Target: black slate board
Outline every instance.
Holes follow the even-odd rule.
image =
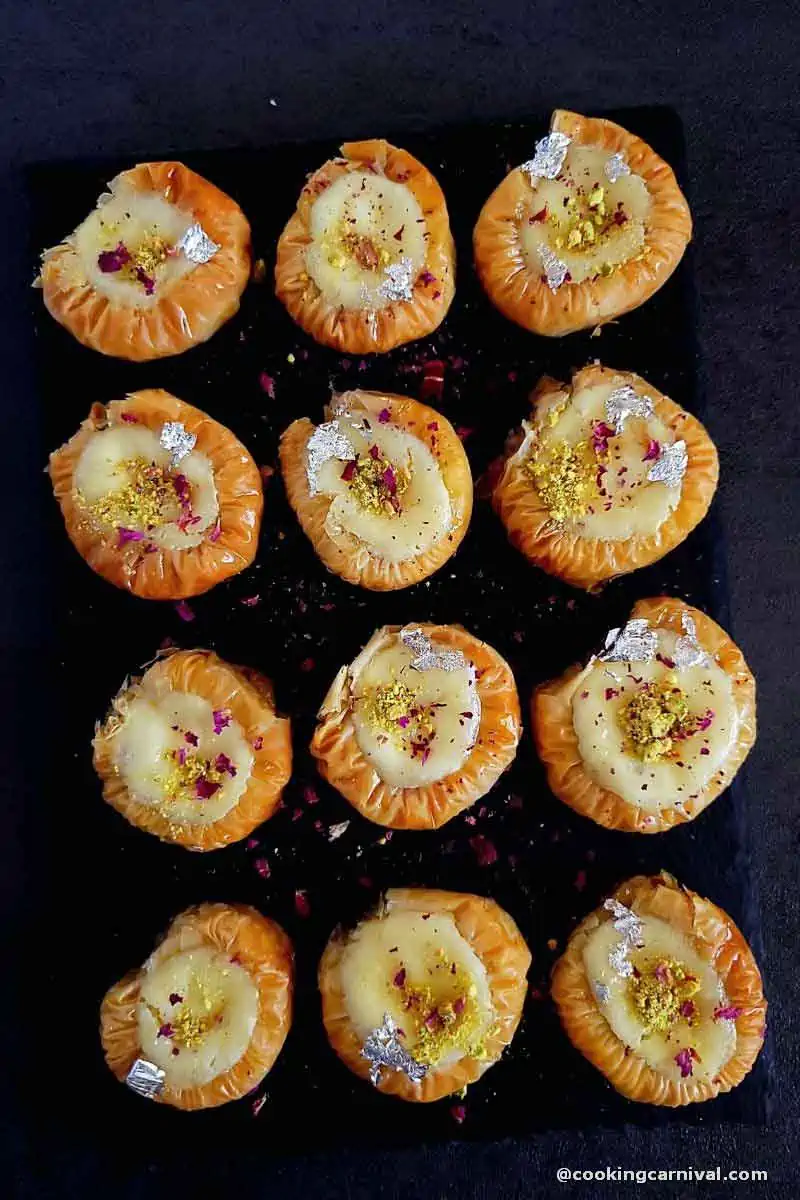
[[[740,782],[694,823],[652,838],[605,831],[572,813],[550,795],[526,731],[515,765],[484,801],[436,833],[383,835],[317,777],[307,751],[316,709],[334,673],[383,622],[459,622],[494,645],[513,665],[526,715],[531,688],[589,653],[640,597],[668,593],[684,597],[726,623],[726,592],[719,530],[713,513],[668,559],[588,597],[530,568],[508,544],[486,501],[478,501],[468,538],[453,560],[426,584],[387,596],[364,593],[326,573],[298,528],[277,475],[266,486],[265,521],[258,558],[250,571],[190,603],[197,619],[185,625],[171,606],[138,601],[95,577],[71,549],[52,505],[50,584],[57,594],[59,727],[47,744],[53,775],[39,830],[37,917],[50,922],[64,900],[65,936],[50,939],[43,999],[59,988],[59,1023],[70,1030],[69,1102],[39,1115],[65,1138],[88,1122],[101,1124],[106,1150],[145,1157],[152,1140],[183,1153],[219,1137],[227,1151],[250,1146],[280,1152],[344,1145],[374,1146],[453,1138],[492,1139],[549,1128],[766,1121],[770,1072],[767,1054],[733,1094],[676,1113],[632,1104],[620,1098],[566,1041],[547,997],[547,973],[573,927],[619,880],[664,868],[729,911],[759,951],[760,935],[749,875],[743,788]],[[144,386],[163,386],[229,425],[262,464],[277,465],[277,436],[295,416],[319,417],[331,390],[357,386],[419,394],[425,362],[446,362],[444,393],[434,405],[467,431],[466,446],[477,479],[525,410],[527,393],[543,372],[562,378],[591,359],[638,372],[702,418],[696,386],[690,253],[671,281],[647,305],[591,338],[588,332],[557,341],[532,337],[501,319],[482,294],[471,267],[471,230],[481,204],[509,167],[525,159],[546,127],[545,115],[530,123],[459,128],[401,140],[435,172],[446,194],[458,251],[457,295],[450,314],[434,337],[376,359],[347,358],[315,345],[295,327],[271,292],[274,246],[306,174],[335,152],[335,143],[278,146],[270,150],[186,154],[183,160],[235,197],[253,223],[254,255],[267,261],[267,282],[248,288],[240,314],[207,344],[177,358],[143,366],[105,359],[78,345],[34,303],[46,444],[51,449],[70,436],[91,405]],[[418,1107],[380,1096],[349,1073],[329,1049],[321,1025],[315,979],[318,957],[335,922],[355,920],[391,885],[434,886],[490,894],[514,915],[532,949],[531,995],[510,1053],[467,1093],[463,1124],[451,1115],[455,1099]],[[273,678],[280,707],[294,719],[295,771],[281,812],[257,832],[258,843],[197,856],[139,833],[103,803],[89,756],[92,730],[124,676],[152,657],[166,637],[185,647],[208,645],[233,662],[249,663]],[[116,1083],[102,1063],[96,1013],[106,987],[145,958],[174,914],[201,900],[247,901],[279,920],[294,939],[297,963],[296,1018],[284,1051],[256,1097],[266,1099],[256,1118],[249,1100],[188,1118],[141,1100]],[[54,244],[86,214],[107,180],[128,161],[41,165],[30,171],[32,247]],[[683,175],[681,123],[669,109],[639,109],[613,115],[652,144]],[[481,867],[469,839],[487,837],[500,853],[495,864]],[[350,819],[340,840],[328,842],[327,826]],[[295,889],[306,891],[311,915],[296,911]],[[274,400],[259,385],[264,370],[275,380]],[[272,873],[263,880],[254,864],[265,857]]]

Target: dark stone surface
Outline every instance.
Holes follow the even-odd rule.
[[[520,117],[558,103],[585,111],[646,103],[672,103],[686,122],[696,239],[699,328],[708,425],[722,452],[721,508],[729,543],[732,628],[761,684],[760,740],[747,766],[753,861],[763,914],[766,980],[781,1104],[770,1129],[712,1128],[547,1134],[525,1143],[426,1149],[384,1157],[351,1154],[282,1161],[220,1154],[216,1164],[190,1185],[192,1141],[187,1127],[184,1168],[164,1170],[158,1144],[146,1177],[134,1176],[124,1160],[102,1161],[103,1127],[88,1128],[69,1153],[33,1162],[36,1139],[16,1128],[15,1075],[6,1079],[4,1136],[12,1194],[38,1196],[218,1194],[344,1196],[538,1196],[556,1192],[555,1167],[758,1167],[770,1169],[770,1184],[739,1187],[741,1195],[793,1194],[797,1116],[797,782],[793,743],[798,709],[796,615],[798,578],[797,421],[793,391],[798,304],[788,268],[797,250],[789,210],[796,207],[798,14],[777,3],[570,4],[390,5],[189,2],[111,8],[94,3],[38,3],[5,5],[0,155],[5,315],[2,333],[7,382],[2,414],[6,527],[0,600],[0,677],[6,699],[5,738],[34,754],[64,697],[37,694],[30,682],[48,658],[47,623],[56,597],[41,594],[35,569],[42,490],[33,478],[43,460],[27,314],[31,265],[22,231],[26,221],[22,168],[27,161],[94,154],[145,154],[153,149],[258,145],[288,137],[357,135],[487,117]],[[39,945],[28,976],[10,957],[23,948],[26,914],[24,894],[36,875],[36,830],[53,804],[80,804],[82,797],[40,792],[34,757],[19,783],[3,789],[5,867],[0,876],[4,923],[6,1034],[15,1030],[5,1062],[21,1063],[27,1037],[52,1039],[62,1077],[35,1080],[39,1111],[69,1104],[69,1031],[59,1027],[57,994],[48,1029],[16,1025],[47,949]],[[618,1195],[625,1185],[573,1185],[566,1194]],[[662,1185],[636,1187],[639,1195],[694,1194],[690,1186]],[[53,913],[53,937],[69,937],[74,925]],[[704,1185],[702,1195],[731,1195],[736,1185]],[[80,378],[65,378],[65,392],[80,392]],[[76,941],[76,966],[87,949]]]

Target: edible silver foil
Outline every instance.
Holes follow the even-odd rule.
[[[612,897],[604,901],[604,908],[612,913],[614,929],[621,935],[621,940],[609,951],[609,964],[616,973],[625,978],[630,977],[633,973],[633,967],[628,956],[631,948],[640,947],[644,944],[642,924],[640,918],[629,908]]]
[[[322,424],[315,428],[307,444],[306,453],[306,466],[309,488],[312,495],[317,494],[317,475],[324,463],[331,459],[353,460],[357,455],[351,443],[339,427],[337,421]]]
[[[696,625],[689,613],[684,611],[682,615],[682,626],[684,630],[684,635],[678,637],[672,656],[678,671],[700,666],[705,667],[711,664],[711,658],[702,648],[697,640]]]
[[[630,168],[622,154],[618,152],[610,156],[604,166],[604,171],[606,176],[610,183],[615,183],[622,177],[630,175]]]
[[[610,988],[606,985],[598,981],[594,981],[593,988],[598,1001],[602,1004],[606,1004],[608,1001],[610,993]]]
[[[633,976],[633,966],[628,957],[630,947],[626,941],[620,941],[613,947],[609,953],[609,963],[612,969],[621,977],[626,978]]]
[[[538,253],[545,271],[545,276],[548,287],[555,293],[564,282],[568,271],[567,264],[560,259],[548,246],[543,243],[538,246]]]
[[[534,157],[521,165],[521,169],[531,176],[532,181],[536,178],[555,179],[561,171],[571,139],[568,135],[558,132],[552,132],[536,143]]]
[[[152,1099],[159,1095],[163,1089],[165,1076],[164,1070],[145,1059],[140,1058],[135,1060],[125,1080],[126,1084],[135,1092],[143,1097]]]
[[[413,1083],[420,1082],[427,1073],[427,1066],[417,1062],[407,1050],[403,1047],[398,1038],[398,1027],[390,1015],[385,1014],[382,1025],[373,1030],[367,1038],[360,1054],[370,1062],[370,1080],[376,1087],[380,1079],[382,1068],[387,1067],[404,1072]]]
[[[680,485],[688,465],[688,454],[685,441],[679,440],[670,445],[662,447],[658,458],[648,472],[647,479],[652,482],[661,482],[670,487],[676,487]]]
[[[182,422],[165,422],[162,428],[159,439],[161,446],[170,453],[172,468],[176,467],[193,449],[197,440],[196,435],[188,432]]]
[[[332,841],[336,840],[345,833],[350,824],[350,820],[345,820],[345,821],[329,826],[327,834],[328,840]]]
[[[467,668],[468,662],[464,655],[459,650],[436,650],[430,640],[418,629],[411,629],[401,631],[401,641],[416,655],[410,664],[412,669],[420,671],[436,669],[446,671],[452,671]]]
[[[598,656],[602,662],[649,662],[655,657],[658,646],[657,633],[649,628],[649,623],[646,618],[630,619],[623,628],[614,628],[607,634],[604,649]]]
[[[186,230],[176,244],[176,250],[182,251],[188,260],[195,264],[203,264],[209,261],[219,250],[220,246],[211,239],[205,232],[201,224],[195,223]]]
[[[631,385],[625,385],[613,390],[607,398],[605,404],[606,421],[614,428],[616,434],[620,434],[628,417],[632,416],[648,419],[653,415],[653,402],[649,396],[640,396]]]
[[[378,288],[378,295],[391,302],[411,300],[413,293],[413,264],[411,258],[403,257],[396,263],[388,264],[384,269],[384,278]]]

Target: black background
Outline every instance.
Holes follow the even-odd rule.
[[[19,1004],[6,1023],[12,1067],[32,1050],[46,1048],[59,1073],[8,1074],[5,1093],[14,1193],[36,1195],[224,1193],[234,1187],[252,1195],[538,1195],[556,1191],[555,1166],[767,1166],[775,1183],[795,1175],[788,1135],[796,1120],[796,806],[792,752],[797,706],[795,638],[791,630],[796,582],[796,412],[789,371],[798,315],[789,272],[796,254],[790,216],[797,116],[787,107],[795,93],[796,19],[778,6],[591,6],[438,6],[436,12],[357,7],[176,5],[111,11],[96,5],[14,7],[4,84],[6,344],[7,386],[3,413],[8,491],[3,602],[3,685],[11,701],[3,728],[10,741],[3,784],[8,832],[1,893],[10,913],[4,1001]],[[606,1113],[581,1133],[542,1135],[526,1142],[410,1150],[384,1157],[356,1151],[281,1162],[233,1144],[219,1146],[212,1160],[191,1134],[180,1132],[183,1164],[158,1136],[129,1156],[94,1111],[80,1110],[81,1086],[69,1086],[85,1065],[70,1058],[71,1038],[57,1020],[70,979],[48,979],[45,942],[37,941],[30,966],[22,959],[38,871],[48,866],[37,828],[64,818],[59,809],[92,802],[38,769],[53,749],[46,732],[68,700],[46,685],[55,644],[42,635],[66,601],[37,562],[46,538],[46,497],[37,474],[43,446],[32,366],[37,350],[28,324],[30,263],[21,168],[34,159],[234,145],[261,145],[290,136],[366,135],[457,120],[542,114],[555,103],[591,111],[630,103],[675,103],[686,121],[696,244],[701,359],[708,423],[722,457],[721,507],[729,541],[732,629],[760,679],[761,734],[747,770],[752,853],[764,919],[771,1039],[781,1082],[781,1108],[768,1130],[732,1128],[600,1131]],[[81,930],[91,886],[84,860],[70,862],[75,882],[49,916],[53,940],[73,948],[75,969],[85,969],[93,948]],[[61,380],[66,410],[86,408],[86,381],[69,368]],[[34,1090],[26,1138],[15,1130],[22,1088]],[[106,636],[87,619],[87,654],[103,659]],[[63,1133],[43,1154],[37,1134],[60,1125]],[[529,1104],[537,1079],[519,1080],[519,1106]],[[48,1019],[26,1021],[45,998]],[[660,330],[655,329],[653,354],[664,354]],[[53,192],[55,215],[66,198]],[[502,637],[478,628],[503,649]],[[597,1104],[587,1079],[587,1106]]]

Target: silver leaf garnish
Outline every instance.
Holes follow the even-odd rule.
[[[538,247],[538,251],[545,273],[546,282],[551,291],[556,292],[565,281],[568,271],[567,264],[560,259],[546,244],[542,243]]]
[[[684,611],[681,618],[684,635],[677,638],[672,658],[678,671],[684,670],[694,667],[705,667],[711,665],[712,659],[700,646],[697,637],[695,622],[688,612]]]
[[[193,449],[197,440],[196,435],[188,432],[182,422],[165,422],[162,428],[159,439],[161,446],[170,453],[170,464],[174,469]]]
[[[605,1004],[608,1002],[610,994],[610,988],[606,985],[598,981],[594,981],[593,986],[596,997],[601,1004]]]
[[[633,973],[633,966],[629,959],[629,953],[632,948],[641,947],[644,943],[642,923],[637,914],[614,898],[609,898],[604,903],[604,908],[612,913],[614,929],[621,935],[621,940],[609,951],[609,964],[616,973],[624,978],[630,977]]]
[[[323,423],[316,427],[307,444],[306,451],[306,470],[311,495],[317,494],[317,476],[322,466],[331,459],[352,460],[358,457],[350,441],[341,430],[337,421]]]
[[[206,263],[222,248],[210,238],[198,222],[188,227],[176,244],[176,250],[182,252],[189,261],[198,265]]]
[[[620,941],[613,946],[609,954],[609,963],[612,969],[621,977],[626,978],[633,976],[633,966],[628,957],[630,946],[624,941]]]
[[[649,621],[645,618],[628,620],[623,628],[613,628],[606,636],[604,649],[598,656],[602,662],[648,662],[655,658],[658,646],[657,633],[649,628]]]
[[[604,166],[604,171],[606,176],[610,183],[615,183],[622,177],[630,175],[631,171],[629,166],[621,153],[617,152],[609,157]]]
[[[394,263],[388,264],[384,269],[384,278],[378,288],[378,295],[391,302],[411,300],[413,295],[413,264],[411,258],[405,257]]]
[[[404,1072],[412,1082],[419,1083],[427,1073],[427,1066],[416,1061],[402,1045],[398,1038],[398,1027],[390,1015],[385,1014],[382,1025],[374,1029],[367,1038],[360,1054],[370,1062],[370,1080],[375,1087],[379,1082],[382,1068],[387,1067]]]
[[[350,824],[350,820],[345,820],[345,821],[329,826],[327,836],[329,841],[333,841],[344,835]]]
[[[165,1071],[156,1065],[145,1059],[137,1058],[134,1062],[126,1077],[125,1083],[136,1093],[146,1098],[152,1099],[158,1096],[164,1088]]]
[[[679,440],[670,445],[662,447],[658,458],[648,472],[647,479],[652,482],[661,482],[670,487],[675,487],[680,485],[688,465],[688,454],[685,441]]]
[[[535,178],[555,179],[561,171],[571,139],[568,135],[558,132],[552,132],[536,143],[534,157],[521,165],[520,169],[531,175],[532,183]]]
[[[469,664],[460,650],[436,650],[432,643],[420,629],[405,629],[401,631],[401,640],[405,646],[409,648],[415,656],[410,665],[412,669],[420,671],[436,669],[446,671],[452,671],[466,668]]]
[[[628,417],[632,416],[648,419],[652,416],[654,411],[652,399],[648,396],[640,396],[631,385],[625,385],[613,390],[607,398],[605,404],[606,421],[613,427],[616,434],[620,434]]]

